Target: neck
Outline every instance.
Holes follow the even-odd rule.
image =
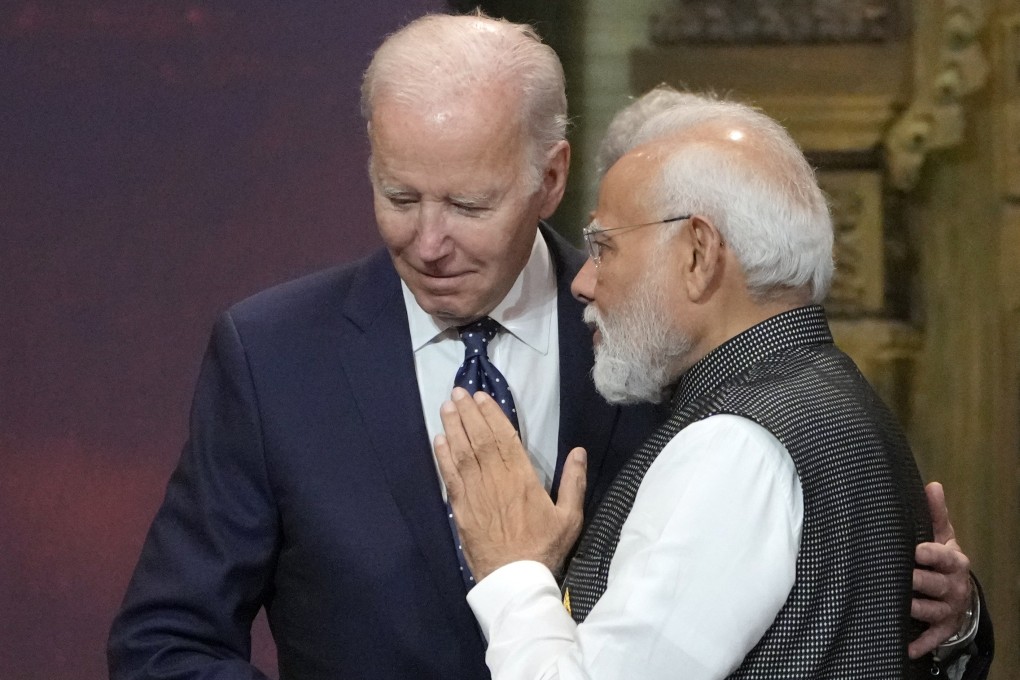
[[[764,300],[753,299],[744,291],[742,295],[730,296],[714,296],[710,302],[700,307],[697,314],[701,321],[694,327],[700,327],[702,332],[693,334],[694,346],[691,352],[685,357],[678,375],[684,372],[713,350],[752,327],[779,314],[810,304],[809,298],[801,292],[788,291]]]

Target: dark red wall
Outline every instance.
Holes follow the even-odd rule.
[[[427,9],[443,9],[439,0],[314,1],[289,3],[243,0],[38,0],[0,3],[0,680],[104,678],[106,634],[184,436],[190,394],[211,323],[220,309],[261,288],[325,265],[354,259],[377,245],[365,168],[366,146],[357,107],[360,72],[383,35]],[[257,659],[275,672],[273,652],[262,623],[257,634]]]

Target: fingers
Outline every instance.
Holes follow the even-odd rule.
[[[436,439],[432,441],[432,449],[436,451],[436,461],[439,465],[443,481],[447,488],[447,497],[452,505],[462,498],[464,490],[464,478],[460,476],[460,472],[457,468],[457,464],[453,461],[453,455],[450,450],[450,444],[444,434],[437,434]]]
[[[440,416],[446,436],[438,435],[434,441],[437,458],[440,459],[440,437],[443,436],[442,443],[443,455],[447,461],[447,470],[451,472],[455,470],[460,477],[466,474],[478,473],[478,465],[472,445],[463,423],[461,413],[453,401],[447,401],[440,407]]]
[[[923,567],[914,569],[912,581],[914,590],[919,597],[928,600],[914,600],[915,604],[919,602],[933,602],[942,607],[936,610],[927,605],[929,611],[923,616],[914,616],[922,620],[932,622],[948,617],[954,623],[964,613],[971,599],[972,582],[969,571],[969,560],[962,553],[947,546],[929,543],[920,545],[915,553],[919,564]]]
[[[912,581],[915,595],[911,603],[911,617],[930,624],[929,628],[909,646],[908,652],[913,659],[933,649],[958,631],[970,601],[972,584],[969,573],[969,559],[955,546],[955,540],[950,540],[949,544],[933,543],[920,544],[915,551],[915,559],[920,567],[914,569]]]
[[[915,568],[913,572],[913,590],[922,596],[933,599],[942,599],[945,595],[948,589],[947,579],[944,574],[929,569],[919,568]]]
[[[919,544],[915,549],[915,561],[918,565],[941,575],[955,575],[960,577],[961,581],[969,578],[970,565],[967,556],[960,551],[954,540],[947,544],[927,542]]]
[[[465,390],[458,387],[453,390],[450,401],[445,402],[440,409],[440,415],[447,438],[450,459],[462,475],[479,469],[490,461],[499,460],[504,468],[526,466],[530,471],[530,463],[514,427],[500,407],[490,396],[482,392],[476,392],[473,397]]]
[[[953,634],[956,631],[947,630],[943,627],[930,627],[914,641],[908,645],[908,654],[911,659],[917,659],[937,648],[939,644]]]
[[[576,522],[578,530],[583,522],[583,507],[587,476],[586,471],[587,458],[585,449],[579,447],[572,450],[565,461],[559,488],[556,506],[567,515],[572,522]]]
[[[586,486],[586,477],[587,455],[585,449],[578,447],[570,451],[564,463],[555,509],[546,526],[550,528],[550,540],[547,544],[545,553],[541,560],[554,574],[561,574],[567,557],[579,537],[583,523],[583,505]]]
[[[943,487],[939,482],[931,482],[925,488],[926,495],[930,512],[935,540],[939,543],[946,543],[951,540],[955,539],[955,533],[951,525]]]
[[[944,622],[947,617],[951,617],[952,613],[952,607],[943,599],[938,598],[928,599],[915,596],[911,602],[911,617],[920,621],[931,624]]]
[[[490,450],[494,447],[495,439],[491,428],[486,418],[479,409],[477,392],[474,398],[463,388],[455,388],[452,393],[451,399],[468,440],[476,455]]]
[[[527,455],[519,441],[518,433],[500,406],[487,394],[480,391],[474,394],[473,399],[491,435],[501,459],[506,467],[528,463]]]
[[[445,435],[439,433],[434,440],[434,449],[440,473],[446,486],[448,496],[451,500],[459,498],[463,489],[463,480],[457,467],[448,441]]]

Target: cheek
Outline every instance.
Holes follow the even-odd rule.
[[[628,280],[612,267],[604,266],[597,271],[595,283],[595,298],[598,302],[601,311],[616,309],[619,303],[630,297],[629,293],[632,289]]]
[[[474,263],[487,270],[498,267],[504,258],[507,251],[507,244],[487,230],[474,228],[477,225],[469,225],[473,228],[460,230],[449,235],[449,239],[452,243],[456,252],[466,261]]]
[[[398,252],[404,250],[413,242],[415,232],[412,219],[402,214],[397,214],[390,210],[376,208],[376,218],[379,234],[389,251]]]

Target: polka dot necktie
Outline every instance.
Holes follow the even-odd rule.
[[[519,429],[516,408],[508,385],[503,375],[490,362],[487,352],[487,346],[501,328],[498,322],[487,316],[473,323],[459,328],[460,336],[466,347],[464,362],[458,370],[454,383],[454,387],[462,387],[472,394],[479,390],[486,392],[498,403],[516,429]]]
[[[517,413],[511,392],[504,376],[490,362],[487,352],[487,346],[501,328],[499,323],[487,316],[472,323],[459,328],[460,337],[466,348],[464,362],[458,370],[454,382],[454,387],[462,387],[472,394],[479,390],[486,392],[496,401],[513,424],[515,429],[519,429]],[[474,584],[474,579],[467,564],[458,535],[452,512],[448,503],[447,508],[449,521],[457,549],[457,556],[466,587],[470,589]]]

